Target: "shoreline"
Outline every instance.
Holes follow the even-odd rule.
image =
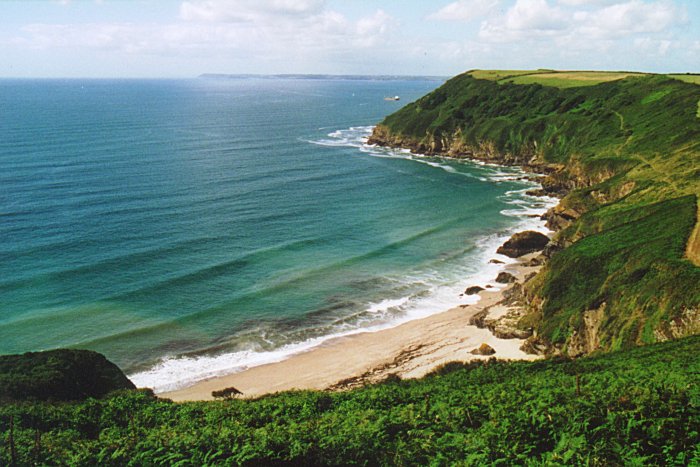
[[[260,376],[265,378],[266,374],[263,370],[302,357],[320,350],[339,345],[343,342],[352,342],[357,341],[360,346],[365,345],[364,340],[370,340],[365,336],[377,334],[382,335],[388,334],[395,329],[404,329],[412,323],[421,323],[434,317],[458,310],[469,315],[469,320],[474,315],[481,313],[481,320],[483,324],[483,310],[506,298],[502,294],[511,288],[512,284],[495,284],[496,274],[501,271],[510,271],[515,268],[522,266],[523,258],[513,258],[500,265],[499,270],[491,277],[485,281],[478,279],[474,282],[464,282],[466,288],[473,285],[479,285],[484,286],[489,283],[500,288],[498,292],[486,285],[487,289],[475,295],[479,297],[477,303],[460,304],[458,299],[453,305],[444,304],[430,314],[419,317],[413,317],[407,320],[402,320],[387,327],[382,326],[377,329],[358,330],[344,335],[327,337],[309,347],[295,350],[282,357],[276,357],[266,362],[255,362],[251,366],[243,365],[234,366],[227,372],[220,369],[212,372],[208,375],[183,384],[168,384],[156,383],[152,380],[153,387],[161,387],[155,391],[161,397],[189,397],[183,395],[192,393],[196,388],[213,386],[212,381],[238,381],[237,375],[246,375],[260,372]],[[534,182],[535,186],[518,190],[523,192],[534,190],[541,191],[536,194],[526,193],[527,195],[541,200],[545,207],[541,212],[520,213],[515,216],[522,218],[519,226],[509,232],[509,236],[524,230],[537,230],[550,236],[554,232],[545,226],[545,222],[539,222],[535,225],[527,225],[524,220],[535,217],[544,221],[543,215],[559,202],[551,203],[551,199],[557,199],[549,193],[544,193],[538,179],[543,173],[528,165],[514,165],[499,163],[493,160],[483,160],[472,158],[456,157],[444,154],[440,155],[413,154],[420,157],[438,157],[462,161],[466,161],[479,165],[518,169],[522,172],[517,176],[518,180],[526,180]],[[291,389],[338,389],[339,382],[346,379],[353,380],[370,370],[366,369],[356,368],[352,371],[339,376],[333,381],[324,380],[325,385],[319,382],[309,387],[307,383],[295,385],[288,383],[279,383],[270,380],[270,388],[263,390],[256,388],[251,392],[242,391],[250,397]],[[520,338],[516,347],[508,348],[507,354],[498,351],[495,357],[506,359],[517,358],[522,359],[527,358],[527,354],[519,351],[519,347],[525,340]],[[488,343],[491,333],[488,329],[480,329],[475,326],[470,326],[474,329],[478,329],[480,333],[488,333],[482,339],[484,343]],[[430,369],[417,376],[413,376],[414,372],[401,370],[400,377],[419,377],[430,371]],[[205,394],[198,390],[198,398],[211,399],[211,390]],[[490,253],[486,252],[484,259],[494,259],[495,247]],[[140,387],[150,387],[149,382],[141,381]],[[212,390],[217,390],[225,387],[223,382]],[[527,276],[538,270],[530,267]],[[385,369],[380,374],[388,375],[392,373]],[[325,368],[319,367],[316,371],[325,372]],[[373,377],[368,383],[381,380]],[[348,346],[346,351],[353,352],[352,346]],[[403,347],[395,353],[405,353]],[[387,362],[377,362],[377,368]],[[408,357],[403,354],[399,360],[404,360]],[[333,366],[335,361],[328,361],[329,365]],[[363,146],[368,144],[365,136]],[[442,362],[454,361],[456,357]],[[505,236],[501,243],[509,238]],[[467,359],[475,359],[472,355]],[[388,366],[396,366],[394,362]],[[531,258],[527,254],[524,258]],[[431,369],[438,365],[431,365]],[[540,207],[535,209],[540,212]],[[409,343],[404,347],[410,347]],[[540,254],[536,252],[531,255]]]
[[[319,345],[288,356],[282,360],[249,367],[239,372],[210,377],[180,388],[157,393],[159,397],[180,401],[213,400],[212,391],[233,387],[242,392],[241,398],[253,398],[289,390],[324,390],[339,391],[379,382],[390,376],[397,376],[403,379],[420,378],[447,362],[495,358],[505,360],[535,360],[543,357],[519,350],[526,340],[512,337],[501,339],[483,324],[490,319],[504,318],[514,308],[506,304],[508,291],[540,270],[543,262],[536,266],[525,264],[542,252],[538,251],[515,259],[513,263],[504,264],[501,270],[513,274],[518,282],[507,284],[496,290],[487,288],[476,294],[480,299],[474,304],[463,304],[420,318],[411,320],[392,327],[330,338]],[[453,156],[446,154],[424,155],[428,157],[444,157],[449,159],[466,160],[479,164],[518,168],[529,176],[542,176],[547,173],[541,166],[526,164],[507,164],[502,161]],[[496,351],[494,355],[482,356],[469,353],[485,343]],[[541,192],[535,197],[558,198],[554,194],[546,192],[540,188]],[[362,349],[362,355],[356,355],[357,349]],[[548,205],[546,213],[553,207]],[[549,230],[548,237],[554,232]]]
[[[373,332],[365,332],[332,339],[307,351],[293,355],[284,360],[253,367],[237,373],[210,378],[181,389],[159,393],[158,396],[176,401],[213,400],[211,392],[233,386],[241,391],[245,399],[288,390],[343,390],[381,381],[391,375],[403,378],[419,378],[447,362],[495,358],[509,360],[533,360],[541,357],[523,352],[520,348],[525,339],[502,339],[495,336],[489,329],[470,324],[472,318],[484,311],[494,317],[504,316],[509,310],[505,294],[514,284],[509,284],[498,290],[486,289],[479,292],[480,300],[473,305],[460,305],[445,311],[401,324],[395,327]],[[542,266],[526,265],[539,251],[518,258],[516,262],[506,265],[503,270],[514,275],[521,285],[526,277],[538,271]],[[494,355],[482,356],[469,353],[483,344],[487,344],[496,351]]]

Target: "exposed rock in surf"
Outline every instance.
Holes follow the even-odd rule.
[[[465,291],[464,294],[469,295],[473,295],[478,293],[483,290],[484,290],[484,288],[479,286],[470,286],[472,287],[468,287]]]
[[[549,238],[545,235],[539,232],[533,231],[523,231],[515,234],[499,248],[498,247],[497,253],[513,258],[515,258],[537,251],[543,250],[549,241]]]
[[[543,189],[533,189],[526,191],[525,195],[537,197],[547,196],[549,193],[547,192]]]

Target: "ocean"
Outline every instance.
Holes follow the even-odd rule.
[[[0,355],[71,346],[99,351],[123,368],[136,384],[164,392],[206,378],[282,359],[322,343],[330,337],[382,329],[476,300],[461,293],[468,285],[492,283],[501,265],[489,263],[497,247],[514,232],[526,228],[546,231],[537,217],[552,202],[524,194],[535,185],[519,169],[428,157],[365,145],[373,125],[390,113],[442,84],[433,80],[271,79],[197,79],[187,80],[0,80]],[[397,94],[401,101],[383,100]]]

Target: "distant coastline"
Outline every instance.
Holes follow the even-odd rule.
[[[446,76],[420,75],[354,75],[314,74],[236,74],[214,73],[203,73],[197,78],[210,79],[236,79],[240,80],[251,79],[279,79],[302,80],[347,80],[370,81],[412,81],[414,80],[443,82],[450,78]]]

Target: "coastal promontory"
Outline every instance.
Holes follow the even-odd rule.
[[[579,355],[599,350],[613,350],[691,335],[700,331],[700,270],[698,262],[698,197],[700,193],[700,88],[697,75],[661,75],[638,73],[473,70],[451,79],[440,88],[383,119],[367,142],[378,145],[404,148],[429,156],[460,158],[517,166],[541,175],[542,194],[562,198],[545,216],[548,226],[557,231],[543,252],[548,261],[543,270],[523,286],[523,299],[530,312],[522,319],[534,329],[539,344],[545,343],[550,352]]]

